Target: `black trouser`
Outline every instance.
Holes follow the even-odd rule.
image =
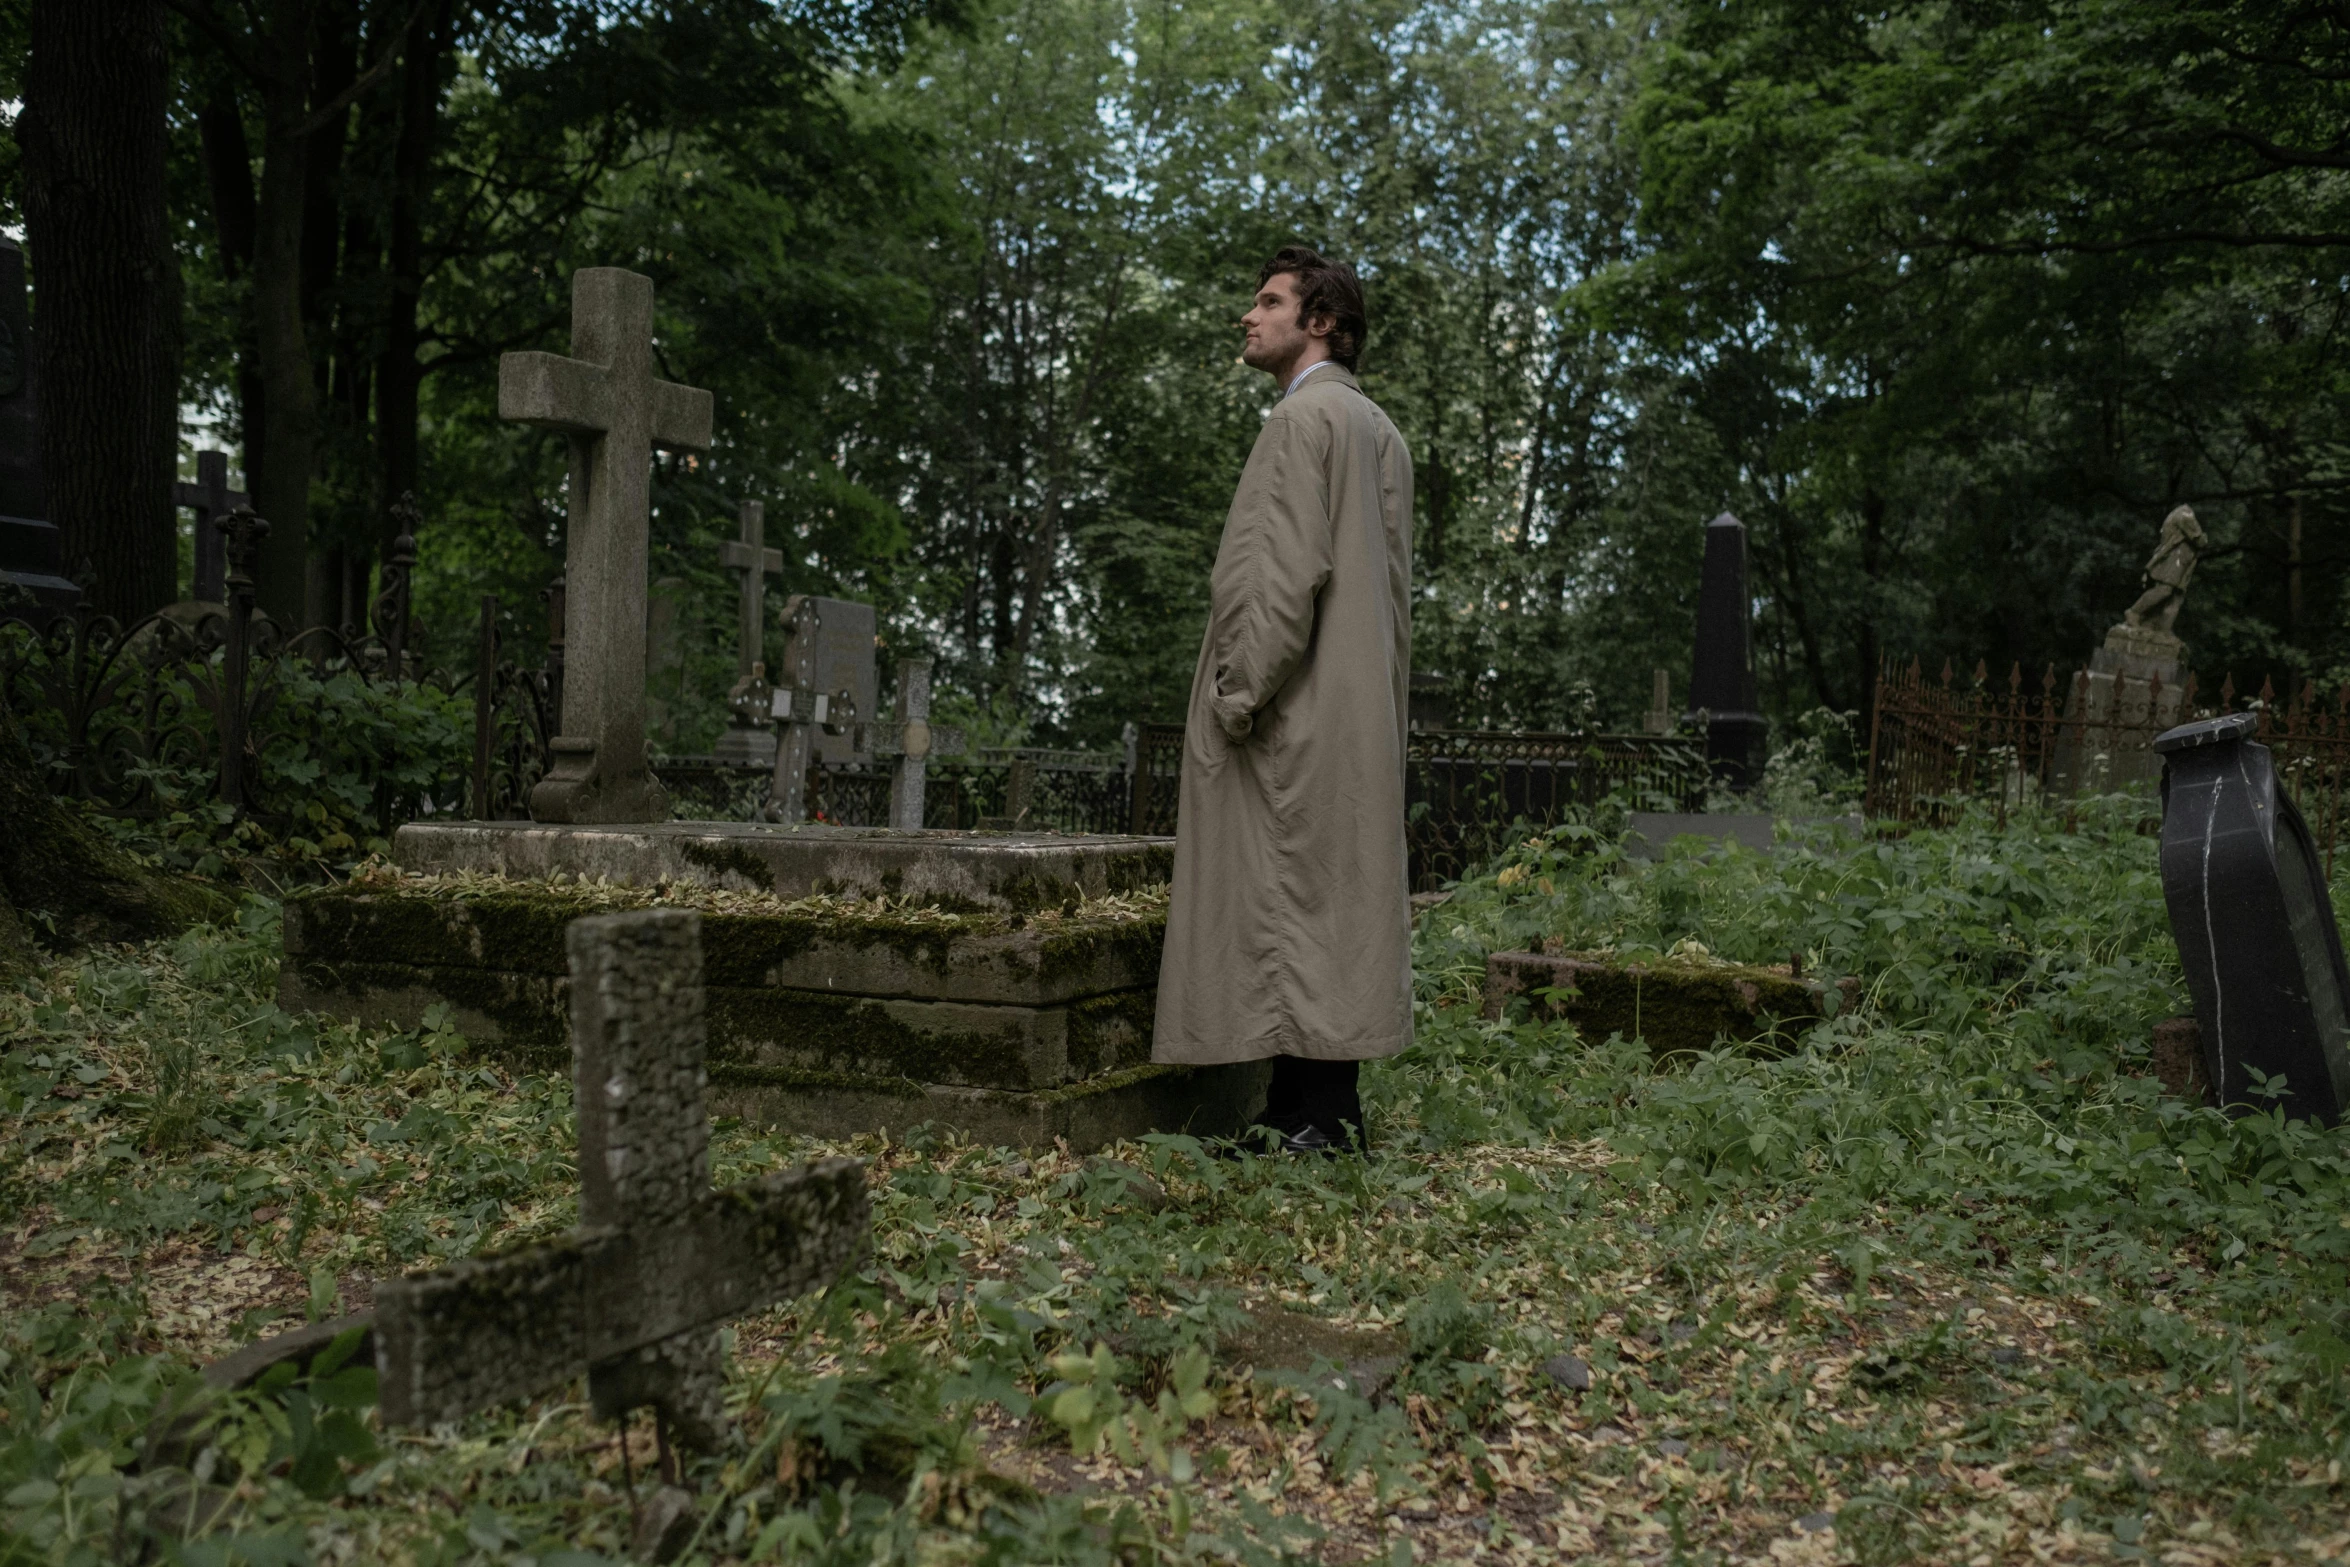
[[[1288,1132],[1310,1125],[1333,1138],[1341,1138],[1347,1125],[1360,1131],[1365,1125],[1358,1084],[1360,1062],[1349,1060],[1321,1060],[1282,1055],[1274,1057],[1272,1077],[1261,1122]]]

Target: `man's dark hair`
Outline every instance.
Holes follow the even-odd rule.
[[[1326,258],[1308,246],[1285,246],[1261,269],[1257,287],[1261,290],[1272,277],[1285,273],[1296,275],[1302,323],[1323,315],[1334,322],[1327,340],[1332,359],[1349,371],[1355,370],[1367,333],[1364,297],[1359,280],[1351,265]]]

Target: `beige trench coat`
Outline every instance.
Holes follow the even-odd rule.
[[[1413,481],[1410,457],[1394,425],[1336,364],[1317,370],[1271,412],[1256,442],[1229,512],[1211,579],[1211,611],[1187,715],[1172,901],[1156,1009],[1155,1062],[1209,1065],[1287,1055],[1347,1061],[1392,1055],[1411,1043],[1409,920],[1403,802],[1410,635],[1409,602]]]

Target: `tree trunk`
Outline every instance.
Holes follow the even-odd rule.
[[[376,416],[380,473],[378,559],[388,561],[395,530],[389,508],[404,494],[419,490],[418,424],[421,380],[419,315],[423,270],[423,212],[442,89],[443,65],[452,47],[455,18],[450,0],[437,0],[418,21],[401,69],[399,125],[394,150],[392,198],[385,246],[389,288],[381,358],[376,379]]]
[[[36,940],[62,945],[147,939],[167,935],[197,923],[233,919],[236,905],[223,893],[200,882],[147,869],[111,843],[72,809],[64,807],[47,792],[37,763],[26,749],[6,709],[0,707],[0,972],[28,964]]]
[[[347,368],[336,364],[336,287],[350,261],[343,249],[341,184],[354,109],[346,107],[312,128],[304,155],[301,300],[306,346],[312,350],[313,386],[321,421],[322,456],[336,451],[338,431],[330,425],[341,414],[339,374]],[[346,519],[331,514],[314,519],[306,562],[304,627],[337,626],[341,619]],[[323,8],[315,23],[317,31],[311,87],[311,105],[332,101],[349,89],[359,70],[360,22],[355,9]]]
[[[264,102],[264,144],[254,260],[256,333],[265,404],[264,447],[268,458],[254,489],[256,511],[271,524],[255,573],[259,608],[283,629],[300,629],[304,619],[309,538],[309,493],[316,451],[317,398],[303,315],[302,270],[307,165],[311,34],[315,0],[277,0],[272,16],[267,71],[260,85]]]
[[[258,219],[250,150],[242,116],[234,97],[224,92],[209,103],[199,116],[200,136],[225,277],[232,282],[251,274],[255,254]],[[257,490],[264,465],[265,400],[249,306],[239,334],[237,388],[247,491]]]
[[[18,131],[24,157],[27,238],[35,278],[36,340],[43,399],[41,445],[51,519],[60,529],[69,568],[90,563],[97,607],[127,624],[177,597],[176,517],[172,489],[177,459],[179,276],[165,202],[167,35],[159,0],[34,0],[24,110]]]

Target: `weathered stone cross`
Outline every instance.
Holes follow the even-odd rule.
[[[227,454],[216,449],[197,452],[197,480],[193,483],[178,481],[174,488],[174,506],[192,509],[196,514],[194,534],[194,565],[190,599],[214,603],[225,603],[226,556],[223,537],[217,524],[237,507],[250,505],[250,496],[227,487]]]
[[[376,1340],[382,1415],[388,1424],[427,1425],[557,1388],[587,1370],[595,1410],[608,1418],[649,1402],[686,1443],[709,1447],[723,1418],[718,1323],[830,1282],[863,1255],[870,1214],[862,1164],[843,1157],[769,1175],[719,1193],[709,1190],[700,915],[664,908],[574,921],[567,934],[582,1195],[580,1227],[562,1239],[380,1284],[376,1292]]]
[[[619,268],[588,268],[573,277],[573,356],[511,351],[500,359],[500,416],[564,432],[571,437],[567,558],[566,680],[550,770],[531,791],[531,815],[541,822],[643,822],[669,819],[668,796],[653,779],[645,754],[646,621],[650,448],[705,451],[712,440],[712,394],[654,377],[652,280]]]
[[[875,754],[895,757],[887,825],[895,830],[916,831],[923,827],[927,759],[933,755],[958,755],[964,750],[965,737],[959,728],[929,724],[932,659],[905,659],[898,662],[895,721],[869,726]]]
[[[721,760],[757,766],[771,766],[777,741],[767,725],[771,686],[766,676],[763,640],[766,578],[783,572],[782,552],[763,545],[763,503],[743,502],[740,512],[740,538],[721,545],[721,565],[741,574],[738,638],[738,678],[729,694],[730,726],[720,737],[714,750]]]

